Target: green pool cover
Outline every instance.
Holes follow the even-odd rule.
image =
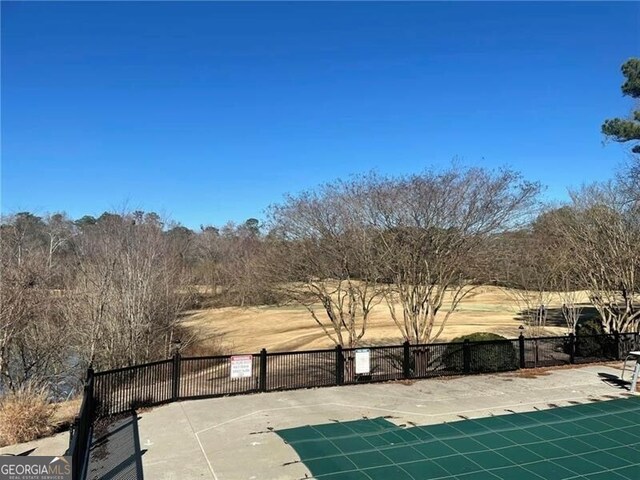
[[[292,446],[315,478],[323,480],[408,480],[465,479],[553,480],[570,479],[608,480],[640,480],[640,398],[636,397],[525,413],[512,414],[426,426],[402,427],[380,418],[308,426],[276,431],[280,436]]]

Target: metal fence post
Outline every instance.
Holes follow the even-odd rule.
[[[407,339],[403,344],[403,378],[406,379],[410,378],[411,374],[410,363],[410,344]]]
[[[463,372],[466,374],[470,373],[471,369],[471,356],[470,343],[469,339],[465,339],[463,345]]]
[[[519,343],[519,357],[520,369],[524,369],[526,365],[525,360],[525,338],[524,336],[521,332],[518,339]]]
[[[92,425],[95,414],[94,389],[94,371],[90,366],[87,370],[87,376],[83,391],[83,399],[79,414],[75,419],[75,427],[73,433],[69,452],[72,457],[72,476],[73,480],[82,480],[85,478],[88,465],[92,434]]]
[[[570,357],[569,360],[570,364],[574,364],[575,362],[575,336],[573,332],[569,333],[569,353]]]
[[[621,350],[620,333],[616,331],[614,332],[615,348],[615,357],[616,361],[621,359],[621,355],[620,350]]]
[[[336,385],[342,385],[344,382],[344,358],[342,350],[343,350],[341,345],[337,345],[335,349],[336,353]]]
[[[89,408],[91,421],[93,421],[95,410],[94,386],[95,382],[94,373],[95,375],[94,369],[90,366],[87,370],[87,377],[86,384],[85,393],[88,397],[89,404]]]
[[[180,353],[177,350],[174,354],[173,359],[172,384],[172,401],[177,401],[179,398],[180,375],[181,367]]]
[[[259,389],[262,393],[267,391],[267,349],[263,348],[260,353],[260,360],[259,383]]]

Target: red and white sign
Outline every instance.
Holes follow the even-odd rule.
[[[230,373],[230,378],[250,378],[252,375],[252,367],[253,359],[252,355],[237,355],[235,356],[231,356]]]

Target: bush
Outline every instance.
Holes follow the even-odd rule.
[[[0,446],[26,442],[51,434],[53,430],[53,416],[56,408],[49,402],[44,390],[30,387],[26,387],[20,390],[6,394],[0,401]]]
[[[602,323],[600,319],[596,317],[591,317],[578,322],[576,326],[575,356],[580,357],[615,358],[615,349],[616,351],[615,339],[611,336],[606,335]]]
[[[482,373],[514,370],[519,367],[519,363],[517,354],[512,342],[504,337],[496,334],[485,332],[479,332],[454,338],[448,346],[447,346],[443,355],[443,362],[447,369],[457,372],[464,372],[463,342],[468,339],[470,343],[470,373]]]
[[[599,317],[590,317],[581,319],[577,322],[576,329],[576,335],[600,335],[605,333],[604,328],[601,321]]]

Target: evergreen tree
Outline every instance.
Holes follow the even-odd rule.
[[[633,113],[632,118],[628,119],[617,118],[605,120],[602,126],[602,133],[613,140],[621,143],[640,140],[640,109],[636,108]],[[626,79],[621,88],[623,95],[636,99],[640,98],[640,59],[636,58],[632,58],[623,64],[621,68],[622,72]],[[631,149],[633,153],[640,154],[640,143],[634,145]]]

